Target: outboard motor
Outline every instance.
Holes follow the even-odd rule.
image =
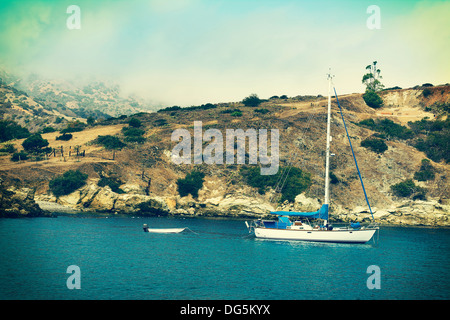
[[[144,224],[143,227],[144,232],[148,232],[148,228],[147,224]]]

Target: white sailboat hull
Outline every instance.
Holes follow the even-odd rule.
[[[309,230],[287,229],[277,229],[257,227],[254,229],[254,233],[257,238],[280,240],[297,240],[306,241],[323,242],[346,243],[366,243],[372,238],[377,229],[343,230]]]

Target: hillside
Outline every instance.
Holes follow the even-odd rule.
[[[169,108],[151,113],[139,113],[132,116],[115,118],[89,125],[79,132],[72,132],[73,138],[68,141],[54,140],[62,133],[56,132],[43,133],[42,137],[48,140],[50,147],[58,151],[49,156],[35,157],[25,161],[12,162],[10,153],[0,155],[0,176],[9,186],[35,188],[35,200],[49,208],[55,203],[79,210],[134,214],[164,214],[198,216],[229,216],[238,217],[261,216],[274,209],[316,210],[323,200],[324,170],[324,156],[327,99],[321,96],[298,96],[284,99],[273,97],[254,107],[245,106],[240,102],[206,105],[187,108]],[[386,224],[449,226],[449,164],[445,159],[448,149],[443,150],[444,158],[438,159],[443,152],[430,154],[426,149],[419,150],[417,146],[420,141],[425,143],[440,132],[419,130],[417,123],[446,123],[448,111],[450,85],[388,90],[380,93],[385,106],[375,110],[366,105],[361,94],[348,94],[339,97],[358,162],[377,221]],[[186,129],[193,135],[194,121],[202,121],[203,130],[218,129],[223,134],[225,144],[226,129],[278,129],[280,134],[280,171],[291,162],[294,166],[310,174],[311,184],[293,201],[273,202],[273,188],[260,189],[250,186],[242,170],[248,167],[240,164],[187,164],[177,165],[172,162],[171,153],[176,143],[170,140],[175,129]],[[332,162],[331,215],[335,221],[367,220],[369,216],[335,99],[332,99]],[[49,191],[49,181],[70,169],[77,169],[88,175],[87,185],[70,194],[57,198]],[[191,195],[180,197],[176,179],[183,178],[194,169],[204,172],[205,179],[196,199]],[[20,106],[13,102],[11,107],[5,106],[5,100],[26,101],[29,106],[34,100],[3,85],[3,104],[1,108],[3,119],[18,119],[13,116]],[[373,119],[375,124],[386,118],[412,132],[408,136],[400,138],[391,133],[381,132],[378,127],[369,127],[360,121]],[[421,192],[402,197],[393,194],[392,186],[408,179],[412,179]],[[114,135],[127,145],[119,149],[107,149],[95,141],[98,136]],[[422,181],[414,180],[415,172],[420,171],[422,159],[429,159],[434,175],[433,179]],[[377,153],[360,145],[368,137],[377,137],[385,142],[388,150]],[[47,119],[47,124],[58,130],[65,128],[72,118],[59,125],[51,122],[57,111],[43,109],[41,115],[29,115],[37,119]],[[129,135],[130,121],[134,118],[140,121],[138,136]],[[12,144],[20,151],[24,138],[6,142]],[[98,185],[100,181],[114,181],[120,188]],[[80,153],[84,151],[84,156],[76,156],[75,149],[78,145]],[[32,110],[41,110],[37,101]],[[209,144],[203,141],[203,148]]]
[[[120,86],[116,84],[91,79],[82,81],[78,80],[66,81],[42,78],[36,75],[30,75],[23,78],[0,69],[0,103],[4,103],[9,100],[11,108],[16,110],[15,114],[19,121],[34,121],[31,115],[39,117],[52,116],[70,120],[74,118],[85,121],[89,117],[96,119],[106,119],[123,115],[130,115],[135,113],[156,111],[157,107],[133,95],[127,95],[122,92]]]

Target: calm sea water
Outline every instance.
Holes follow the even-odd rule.
[[[11,219],[0,219],[0,299],[156,299],[160,300],[199,299],[239,300],[244,299],[268,300],[327,299],[450,299],[450,229],[382,227],[378,245],[330,244],[261,240],[249,237],[243,221],[231,220],[117,217],[73,217],[61,216],[57,218]],[[144,233],[141,226],[145,223],[152,227],[188,227],[192,230],[179,234],[158,234]],[[373,264],[380,268],[380,289],[367,289],[367,268]],[[69,276],[66,269],[71,265],[79,266],[81,289],[68,289],[66,283]]]

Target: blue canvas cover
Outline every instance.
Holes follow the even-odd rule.
[[[328,220],[328,208],[329,208],[328,204],[323,204],[321,208],[318,211],[314,212],[299,212],[281,211],[271,212],[271,214],[273,214],[283,216],[291,216],[308,218],[317,219],[321,219]]]
[[[358,222],[354,223],[352,223],[350,224],[352,228],[357,229],[359,229],[361,226],[362,225]]]

